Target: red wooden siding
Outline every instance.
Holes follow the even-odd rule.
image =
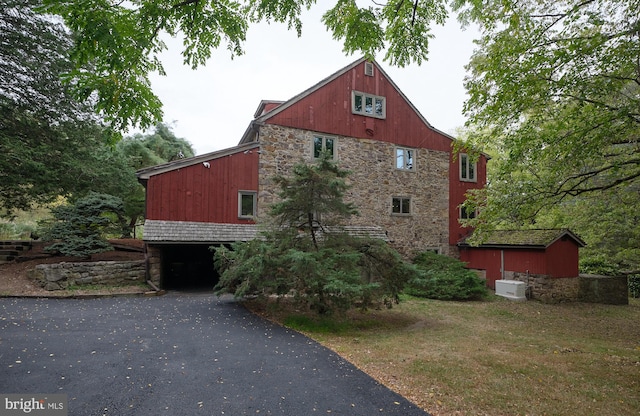
[[[238,219],[238,191],[258,191],[258,152],[247,153],[239,152],[208,161],[209,169],[200,163],[151,176],[147,182],[146,219],[157,220],[186,221],[221,223],[252,223],[252,220]]]
[[[547,266],[548,274],[554,277],[574,277],[579,275],[579,249],[575,242],[571,238],[564,237],[547,248]]]
[[[426,125],[415,111],[382,72],[376,66],[373,77],[364,75],[364,61],[317,90],[304,97],[300,101],[276,114],[266,121],[269,123],[342,136],[373,139],[416,148],[426,148],[449,152],[451,151],[451,139]],[[352,90],[385,97],[386,103],[386,120],[352,114],[351,107]]]
[[[459,206],[466,201],[466,193],[472,189],[481,189],[486,185],[487,162],[487,156],[481,155],[477,163],[477,170],[476,172],[477,182],[460,181],[459,164],[459,158],[452,154],[450,163],[449,182],[449,219],[449,244],[454,245],[464,238],[471,234],[473,229],[462,227],[459,221]]]
[[[464,247],[460,249],[460,260],[467,263],[467,267],[486,271],[487,286],[495,290],[495,281],[502,278],[501,268],[502,256],[504,256],[504,271],[516,272],[545,275],[556,278],[579,276],[578,263],[579,248],[575,241],[568,239],[566,240],[558,240],[546,248],[533,248],[511,247],[498,248]]]

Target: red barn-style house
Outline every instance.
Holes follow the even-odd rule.
[[[406,257],[423,250],[433,250],[446,255],[458,256],[458,242],[470,232],[459,224],[459,217],[467,215],[459,209],[469,189],[483,187],[486,182],[486,156],[482,155],[477,160],[462,152],[454,153],[452,146],[454,138],[432,126],[376,62],[367,61],[363,57],[287,101],[262,101],[238,146],[141,170],[136,175],[147,191],[144,237],[147,247],[151,280],[165,288],[190,282],[208,284],[215,283],[209,246],[254,238],[271,205],[277,198],[278,190],[272,179],[276,175],[287,175],[298,162],[312,163],[323,152],[329,152],[341,167],[351,171],[348,181],[350,188],[344,199],[357,205],[360,215],[351,218],[351,230],[385,238]]]

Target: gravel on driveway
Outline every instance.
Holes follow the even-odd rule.
[[[424,411],[382,385],[331,351],[297,332],[278,326],[252,314],[229,298],[219,298],[211,294],[172,293],[159,297],[123,297],[88,299],[54,299],[8,298],[0,299],[0,394],[67,394],[69,415],[89,416],[94,415],[173,415],[364,415],[428,415]]]

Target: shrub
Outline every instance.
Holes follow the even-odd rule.
[[[123,203],[121,199],[107,194],[91,193],[89,195],[76,201],[75,204],[67,204],[58,206],[52,209],[53,219],[43,224],[44,229],[42,239],[54,243],[44,248],[49,252],[59,252],[65,255],[89,258],[91,254],[111,250],[111,246],[106,239],[106,235],[113,234],[120,235],[126,228]]]
[[[631,275],[628,277],[628,281],[629,295],[634,298],[640,298],[640,275],[636,274],[635,275]]]
[[[407,294],[420,297],[442,300],[465,300],[480,299],[488,293],[485,282],[477,276],[475,272],[465,268],[463,263],[456,259],[430,252],[422,252],[414,258],[414,264],[423,272],[415,278],[410,280],[405,290]]]

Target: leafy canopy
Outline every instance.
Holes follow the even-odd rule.
[[[165,74],[159,55],[166,47],[162,36],[182,37],[184,46],[182,53],[184,64],[196,68],[206,63],[214,49],[225,47],[234,57],[243,54],[243,45],[249,25],[261,21],[285,23],[300,36],[302,28],[301,11],[314,5],[316,0],[189,0],[170,2],[151,0],[133,0],[125,2],[106,0],[65,1],[44,0],[43,12],[60,15],[76,37],[71,57],[75,67],[65,76],[82,100],[95,95],[97,108],[116,129],[125,130],[128,126],[148,127],[162,120],[161,102],[151,89],[149,73]],[[337,0],[334,6],[325,13],[323,21],[335,38],[344,41],[344,52],[348,54],[361,53],[372,58],[386,48],[385,59],[392,64],[402,66],[426,60],[432,24],[443,24],[447,16],[446,1],[397,0],[360,6],[353,0]]]
[[[495,151],[494,170],[487,190],[474,196],[472,202],[486,207],[478,218],[477,225],[494,224],[506,220],[521,225],[531,223],[547,207],[569,203],[578,196],[606,195],[610,192],[637,193],[640,171],[640,2],[628,0],[561,1],[530,2],[500,1],[482,2],[476,1],[460,2],[461,17],[478,24],[482,35],[468,68],[470,72],[466,85],[470,97],[465,106],[471,128],[470,142],[478,147]]]

